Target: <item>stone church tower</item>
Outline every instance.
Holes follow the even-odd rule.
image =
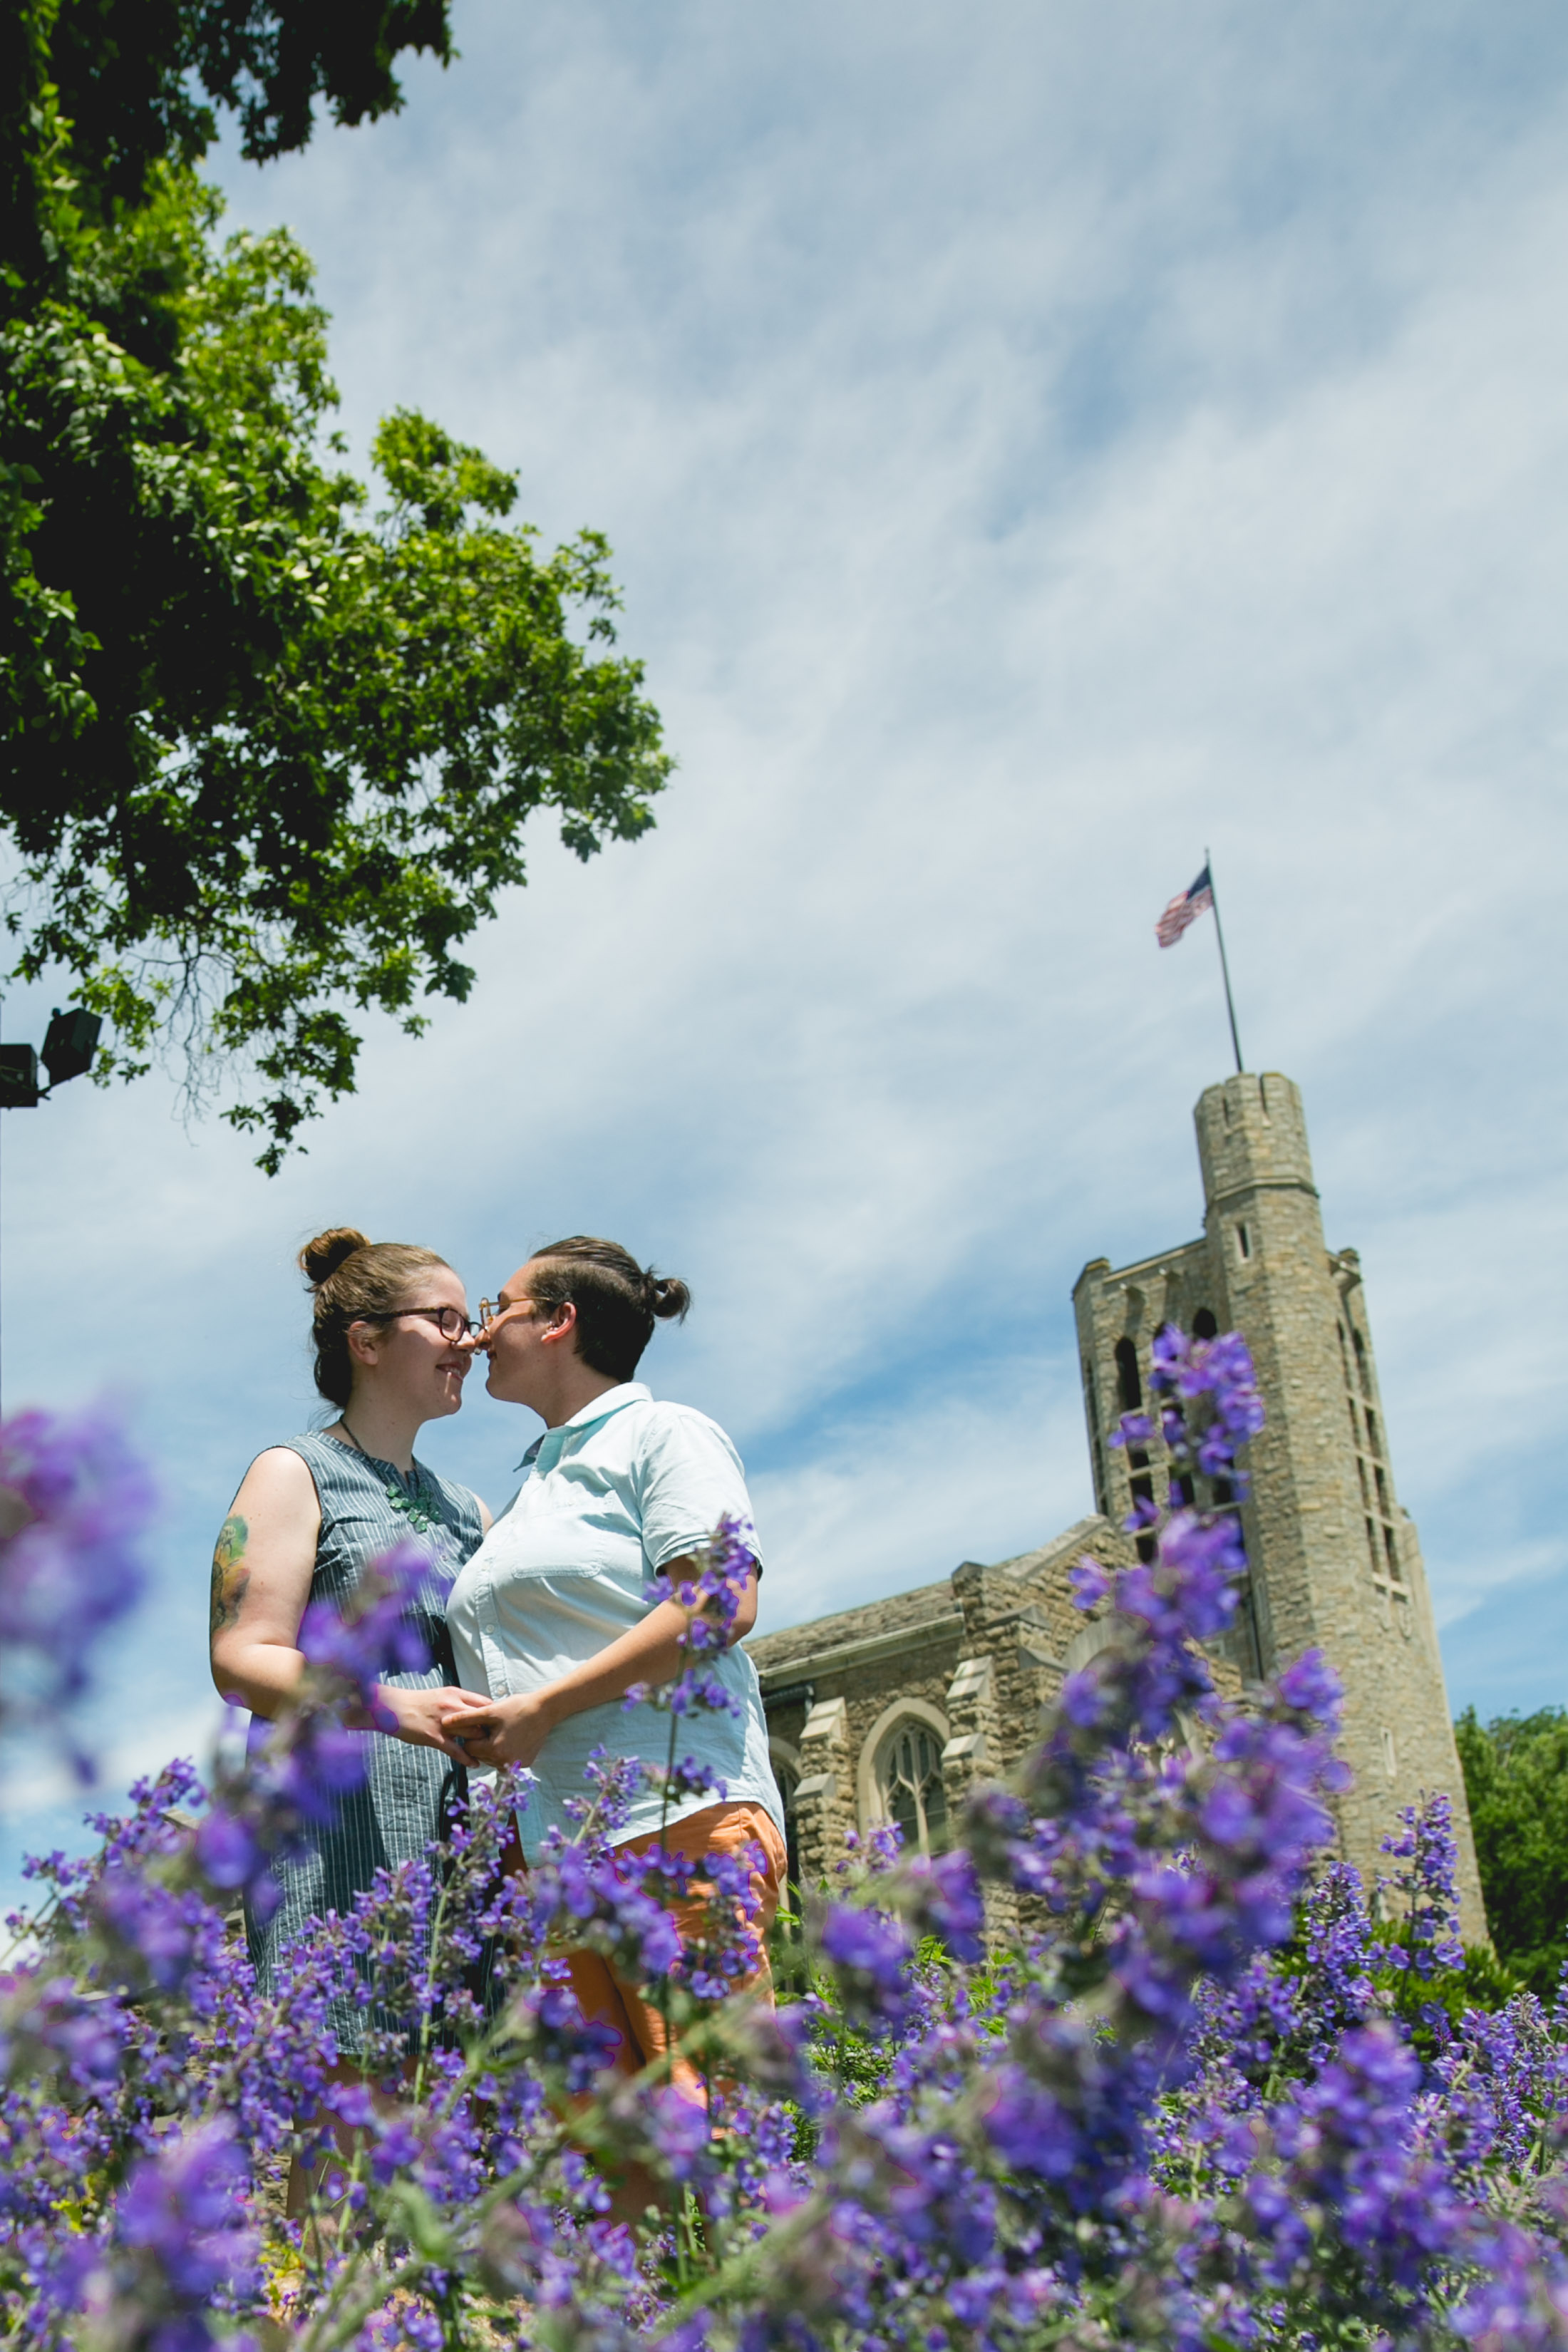
[[[1146,1401],[1152,1338],[1170,1320],[1200,1336],[1238,1328],[1255,1359],[1268,1423],[1247,1452],[1252,1490],[1242,1513],[1251,1577],[1221,1671],[1233,1685],[1271,1673],[1311,1645],[1322,1648],[1346,1685],[1342,1753],[1355,1778],[1340,1804],[1341,1849],[1370,1882],[1399,1808],[1435,1790],[1453,1799],[1466,1935],[1485,1934],[1479,1876],[1415,1526],[1396,1499],[1357,1255],[1326,1247],[1299,1089],[1287,1077],[1241,1075],[1205,1091],[1195,1111],[1205,1211],[1204,1237],[1116,1270],[1101,1257],[1087,1265],[1074,1290],[1096,1513],[1036,1550],[992,1567],[967,1560],[943,1580],[803,1626],[752,1639],[797,1864],[813,1876],[832,1867],[847,1832],[897,1819],[910,1842],[934,1843],[970,1780],[1004,1772],[1033,1742],[1041,1708],[1102,1638],[1071,1606],[1068,1575],[1085,1552],[1114,1564],[1133,1555],[1121,1525],[1136,1494],[1165,1500],[1169,1474],[1160,1444],[1124,1450],[1108,1443],[1121,1414]]]
[[[1268,1420],[1246,1454],[1252,1488],[1243,1517],[1251,1581],[1229,1651],[1244,1679],[1273,1673],[1311,1645],[1322,1648],[1346,1685],[1342,1754],[1355,1777],[1340,1807],[1343,1852],[1370,1878],[1395,1812],[1427,1790],[1446,1790],[1454,1800],[1467,1928],[1479,1934],[1482,1914],[1474,1851],[1416,1527],[1397,1501],[1358,1258],[1355,1251],[1327,1249],[1299,1088],[1273,1073],[1235,1076],[1205,1091],[1194,1113],[1205,1207],[1204,1238],[1115,1271],[1101,1258],[1086,1266],[1074,1292],[1093,1477],[1100,1511],[1119,1525],[1137,1492],[1165,1498],[1162,1448],[1116,1449],[1105,1442],[1123,1412],[1143,1398],[1153,1334],[1170,1321],[1201,1336],[1237,1328],[1250,1346]]]

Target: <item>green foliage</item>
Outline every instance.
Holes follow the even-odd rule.
[[[1499,1956],[1522,1984],[1550,2001],[1568,1955],[1568,1709],[1551,1707],[1522,1717],[1515,1713],[1481,1725],[1471,1708],[1455,1725],[1489,1924]]]
[[[0,26],[0,148],[5,163],[0,187],[0,227],[9,258],[44,259],[50,240],[50,167],[61,121],[69,125],[69,166],[79,198],[96,217],[143,196],[149,173],[160,163],[198,162],[216,135],[216,104],[238,114],[245,155],[265,161],[308,143],[315,101],[323,98],[339,124],[355,124],[400,109],[403,101],[393,62],[403,49],[425,50],[450,61],[449,0],[13,0]]]
[[[1426,1978],[1392,1960],[1373,1969],[1372,1980],[1384,2009],[1400,2020],[1416,2053],[1430,2063],[1443,2045],[1430,2012],[1438,2010],[1446,2016],[1449,2031],[1457,2031],[1467,2010],[1496,2012],[1525,1989],[1517,1974],[1488,1946],[1465,1944],[1463,1967],[1438,1967]],[[1375,1932],[1379,1941],[1393,1941],[1398,1927],[1380,1924]]]
[[[521,833],[531,811],[550,807],[576,856],[643,832],[669,769],[638,665],[615,655],[606,543],[591,532],[546,555],[512,513],[515,478],[425,418],[401,412],[384,421],[374,447],[385,498],[375,509],[328,432],[335,396],[309,259],[285,233],[218,240],[219,203],[190,169],[214,129],[197,91],[238,108],[251,154],[303,143],[317,94],[348,122],[399,103],[391,58],[410,43],[447,54],[444,0],[313,10],[288,0],[35,0],[5,37],[25,52],[24,103],[0,117],[10,205],[0,304],[0,538],[5,644],[0,676],[0,821],[14,852],[8,925],[23,978],[58,965],[111,1026],[100,1072],[136,1075],[173,1045],[197,1095],[230,1063],[260,1080],[225,1116],[263,1139],[260,1165],[273,1171],[302,1121],[354,1085],[358,1011],[386,1011],[417,1032],[423,996],[466,997],[473,976],[455,950],[525,873]]]

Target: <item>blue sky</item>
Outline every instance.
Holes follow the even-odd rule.
[[[215,1120],[182,1126],[170,1080],[110,1094],[82,1086],[5,1124],[4,1315],[7,1400],[123,1399],[163,1480],[154,1600],[109,1663],[95,1721],[111,1780],[210,1737],[202,1611],[212,1537],[250,1454],[311,1418],[293,1249],[328,1222],[441,1247],[479,1295],[553,1231],[606,1231],[692,1283],[696,1311],[649,1351],[648,1377],[729,1425],[754,1477],[773,1626],[1030,1546],[1090,1507],[1068,1295],[1085,1259],[1142,1255],[1199,1229],[1191,1105],[1229,1058],[1208,927],[1160,955],[1153,918],[1214,847],[1249,1066],[1285,1069],[1304,1087],[1330,1242],[1361,1248],[1400,1489],[1420,1525],[1457,1707],[1563,1701],[1568,1568],[1558,1503],[1564,1278],[1562,924],[1568,697],[1560,634],[1568,562],[1568,18],[1546,5],[1003,5],[741,11],[705,0],[457,1],[458,64],[409,71],[405,113],[264,171],[218,159],[236,226],[291,225],[318,262],[353,447],[394,404],[419,405],[520,473],[522,511],[551,539],[592,523],[614,541],[625,625],[681,763],[653,835],[580,868],[539,825],[530,882],[477,943],[478,990],[418,1044],[373,1027],[362,1087],[271,1184]],[[425,1451],[498,1502],[528,1432],[479,1394]],[[5,1851],[63,1837],[75,1811],[44,1767],[21,1768]],[[48,991],[6,1001],[5,1034],[38,1033]]]

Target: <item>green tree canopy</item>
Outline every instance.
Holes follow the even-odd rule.
[[[391,58],[412,42],[446,53],[446,9],[434,0],[308,9],[294,0],[39,0],[23,15],[29,62],[28,105],[6,119],[7,257],[0,311],[0,541],[6,638],[0,697],[0,824],[12,851],[7,922],[24,978],[61,964],[111,1026],[103,1068],[134,1076],[173,1044],[198,1091],[232,1065],[254,1077],[225,1116],[262,1137],[261,1165],[274,1171],[301,1121],[354,1084],[357,1012],[380,1008],[417,1030],[424,996],[465,997],[473,975],[454,951],[524,870],[521,834],[531,810],[551,807],[577,856],[644,831],[669,769],[638,665],[615,654],[606,546],[592,532],[547,555],[513,514],[516,479],[421,416],[396,411],[375,436],[376,494],[344,470],[310,262],[286,233],[218,240],[219,203],[192,168],[214,127],[197,89],[239,111],[248,151],[261,156],[304,142],[316,96],[350,121],[398,103]]]
[[[1551,1998],[1568,1954],[1568,1708],[1545,1708],[1529,1716],[1507,1715],[1483,1726],[1468,1708],[1455,1725],[1489,1922],[1497,1952],[1519,1978],[1544,1998]]]

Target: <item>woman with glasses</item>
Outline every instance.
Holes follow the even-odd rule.
[[[251,1957],[265,1987],[281,1949],[309,1917],[350,1911],[378,1869],[420,1854],[443,1831],[449,1798],[464,1786],[464,1752],[443,1727],[442,1712],[478,1699],[457,1685],[444,1611],[455,1576],[480,1542],[490,1517],[479,1497],[420,1464],[412,1448],[423,1423],[458,1412],[472,1354],[464,1344],[472,1329],[460,1277],[430,1249],[370,1242],[355,1229],[333,1229],[307,1244],[299,1259],[312,1292],[315,1386],[338,1412],[327,1426],[264,1451],[247,1471],[216,1544],[211,1580],[211,1664],[218,1692],[251,1710],[253,1746],[298,1683],[305,1664],[296,1639],[308,1605],[343,1605],[369,1563],[410,1538],[426,1548],[430,1568],[409,1612],[432,1656],[427,1671],[388,1671],[377,1696],[395,1726],[391,1737],[367,1730],[369,1776],[303,1856],[274,1866],[279,1901],[268,1917],[247,1916]],[[367,2011],[340,1997],[328,2018],[345,2057],[361,2049]]]

